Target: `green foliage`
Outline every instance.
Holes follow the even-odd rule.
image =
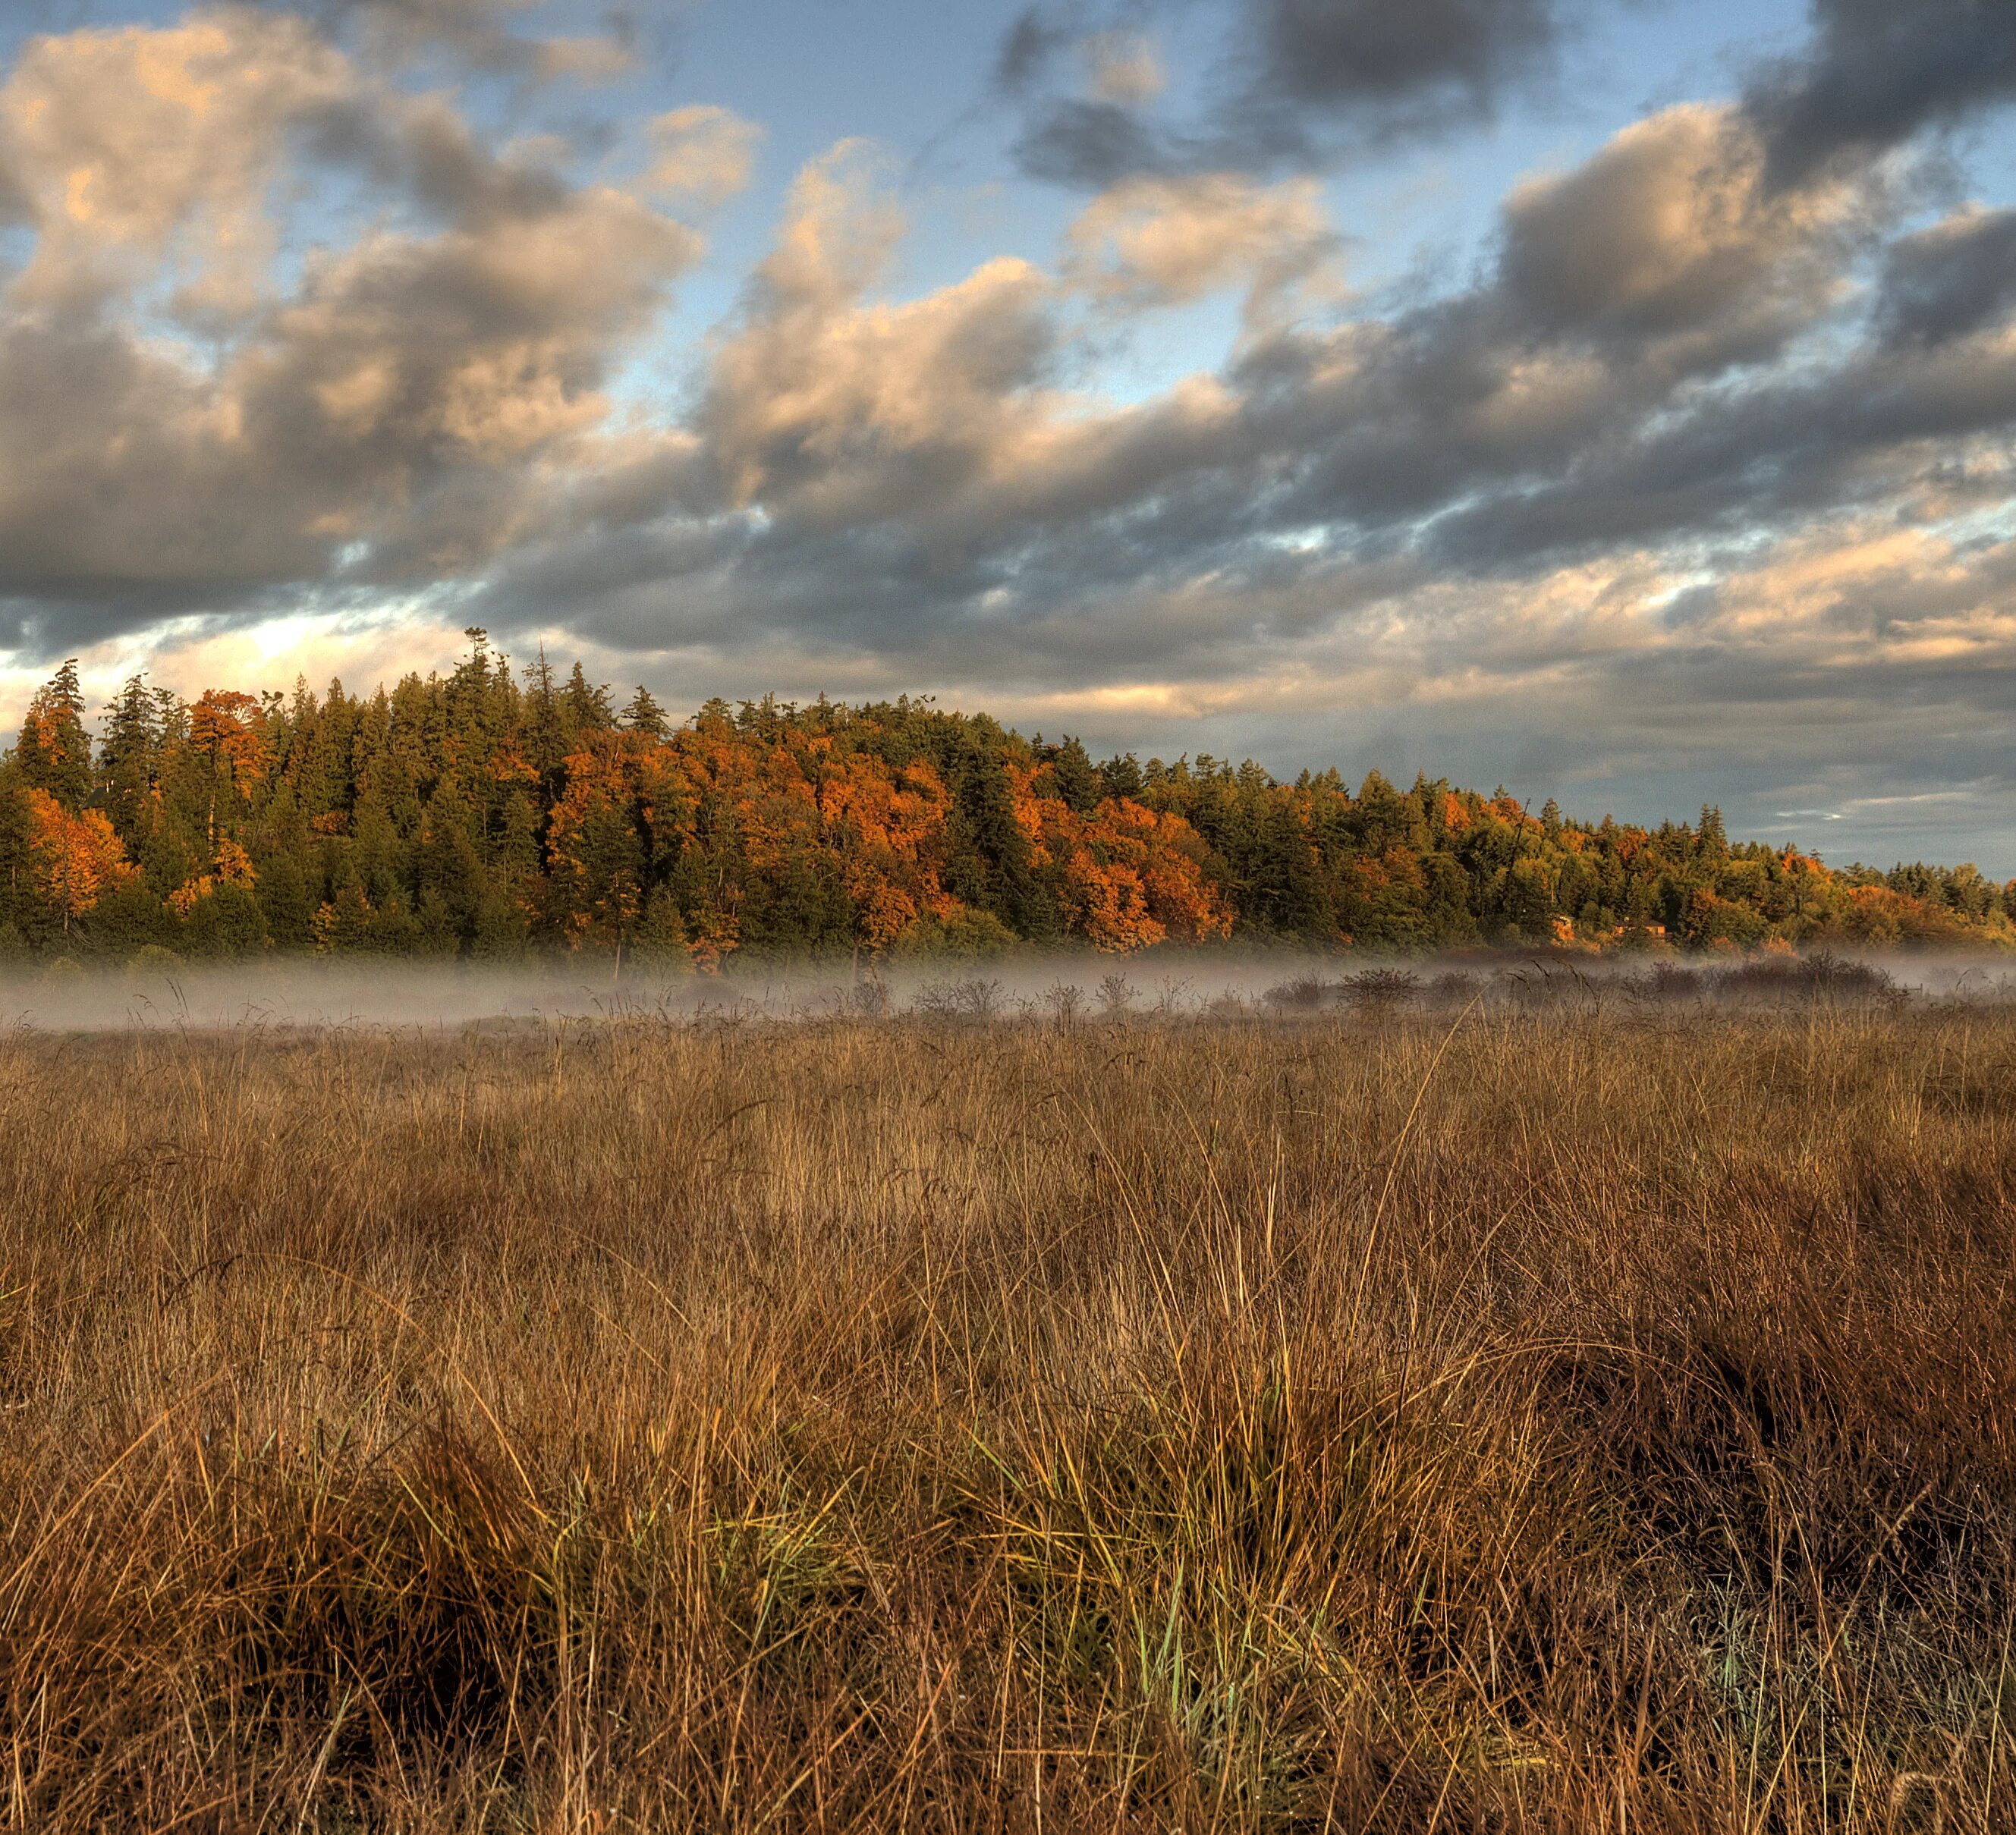
[[[271,941],[259,900],[252,888],[221,883],[193,903],[182,926],[180,944],[185,954],[200,957],[230,957],[253,953],[266,947]]]
[[[32,699],[13,755],[20,783],[26,788],[45,791],[68,808],[79,808],[91,790],[92,775],[90,741],[83,722],[84,702],[78,681],[76,659],[66,659],[54,677]]]
[[[182,959],[172,950],[158,944],[146,944],[127,960],[127,972],[136,979],[158,978],[173,974],[182,965]]]
[[[663,739],[670,730],[671,724],[661,706],[641,683],[621,716],[623,728],[654,739]]]
[[[1091,758],[1076,738],[1049,743],[916,699],[866,705],[711,701],[678,725],[642,685],[622,710],[574,664],[561,678],[542,652],[521,675],[473,627],[469,654],[445,676],[409,677],[365,699],[297,682],[290,696],[211,690],[188,704],[133,676],[105,709],[94,756],[71,663],[34,698],[19,743],[0,765],[0,923],[20,947],[126,959],[149,944],[211,956],[263,949],[509,957],[534,947],[711,963],[735,948],[967,957],[1076,937],[1127,949],[1171,935],[1398,949],[1488,944],[1596,948],[1996,943],[2013,939],[2007,891],[1970,865],[1832,869],[1792,849],[1730,840],[1719,810],[1655,829],[1573,820],[1550,798],[1537,815],[1501,788],[1489,796],[1420,776],[1406,790],[1373,772],[1354,791],[1333,771],[1282,782],[1249,761]],[[38,873],[62,826],[48,801],[88,822],[109,822],[120,848],[90,909],[58,912]]]
[[[975,962],[1003,954],[1014,948],[1017,937],[999,919],[985,911],[968,910],[948,919],[927,917],[905,933],[897,948],[898,955],[917,959]]]

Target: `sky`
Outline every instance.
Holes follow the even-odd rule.
[[[99,700],[135,671],[176,689],[373,685],[448,665],[476,625],[520,662],[540,649],[685,711],[707,698],[919,696],[1108,751],[1452,779],[1650,822],[1719,804],[1732,832],[1884,865],[1923,857],[2016,876],[2016,0],[320,0],[189,8],[132,0],[0,0],[0,725],[67,656]]]

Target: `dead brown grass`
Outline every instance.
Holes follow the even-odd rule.
[[[20,1830],[1337,1829],[1783,1830],[2009,1828],[2016,1799],[2016,1016],[1819,1006],[1762,1015],[1510,1012],[1309,1020],[586,1026],[448,1034],[14,1036],[0,1057],[0,1817]]]

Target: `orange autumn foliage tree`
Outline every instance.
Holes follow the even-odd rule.
[[[13,754],[14,768],[26,787],[48,793],[66,808],[75,809],[87,800],[93,783],[91,742],[82,718],[85,704],[79,685],[75,659],[66,659],[54,678],[31,699]]]
[[[186,743],[190,751],[207,764],[213,778],[206,811],[205,840],[215,843],[218,788],[249,802],[269,773],[270,747],[258,697],[239,691],[206,690],[186,712]]]
[[[106,816],[101,811],[69,811],[48,791],[33,788],[25,793],[31,830],[29,856],[35,889],[45,903],[58,914],[63,934],[96,906],[106,891],[135,878],[137,869],[126,860],[124,847]]]
[[[247,890],[257,884],[257,873],[250,854],[237,842],[228,837],[219,840],[210,869],[189,880],[168,895],[167,904],[179,916],[185,919],[200,901],[210,896],[220,885]]]
[[[843,746],[830,734],[785,729],[767,747],[751,747],[723,719],[705,718],[640,752],[638,805],[646,851],[682,886],[696,932],[695,955],[708,965],[740,944],[746,918],[771,930],[787,925],[803,944],[856,943],[877,952],[898,944],[920,920],[954,921],[965,909],[942,885],[938,868],[951,798],[932,763],[918,758],[895,767],[877,754]]]
[[[873,768],[858,757],[829,765],[824,757],[812,788],[822,836],[835,847],[843,863],[843,877],[863,944],[877,951],[895,944],[923,916],[949,921],[961,915],[962,905],[945,891],[929,854],[945,822],[949,795],[934,766],[928,761],[913,761],[896,771]]]
[[[1035,865],[1058,867],[1066,932],[1107,952],[1128,952],[1172,940],[1192,944],[1229,935],[1233,920],[1230,908],[1212,889],[1205,874],[1203,843],[1181,815],[1158,813],[1128,799],[1103,798],[1089,813],[1080,813],[1059,797],[1042,795],[1039,769],[1010,767],[1016,819],[1031,843]]]
[[[188,712],[189,743],[200,754],[209,761],[234,790],[247,798],[267,775],[271,763],[271,746],[261,717],[261,705],[257,697],[239,691],[205,690]]]

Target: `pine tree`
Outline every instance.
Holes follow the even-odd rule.
[[[662,707],[641,683],[636,688],[635,694],[621,716],[621,723],[625,729],[644,734],[654,739],[663,739],[669,729],[669,721]]]
[[[147,688],[143,674],[130,676],[104,712],[97,775],[99,796],[122,838],[131,846],[139,833],[160,765],[164,727],[163,710],[157,693]]]
[[[1326,940],[1334,925],[1323,889],[1319,862],[1304,826],[1291,804],[1276,801],[1262,819],[1255,849],[1250,894],[1253,914],[1277,933],[1315,942]]]
[[[501,673],[501,659],[494,660],[488,647],[488,634],[481,627],[470,627],[463,632],[472,645],[470,655],[456,665],[446,685],[445,724],[463,760],[482,760],[487,754],[494,723],[493,694],[495,675]]]
[[[668,888],[661,887],[649,894],[635,933],[632,950],[639,966],[661,972],[683,972],[691,968],[685,927],[675,900]]]
[[[551,792],[562,761],[571,749],[575,729],[568,703],[554,686],[553,671],[541,646],[535,661],[526,672],[526,733],[528,761]]]
[[[1109,758],[1098,768],[1102,792],[1105,797],[1118,799],[1138,800],[1143,793],[1145,781],[1142,768],[1134,754],[1129,753]]]
[[[1104,791],[1101,779],[1078,739],[1068,737],[1050,751],[1049,765],[1060,797],[1068,807],[1080,815],[1089,815],[1096,808]]]
[[[46,792],[68,810],[81,808],[92,790],[91,743],[83,722],[84,701],[79,685],[76,658],[65,659],[54,678],[38,690],[31,702],[14,754],[21,782],[27,788]]]
[[[591,686],[579,661],[575,660],[563,696],[576,732],[607,730],[615,726],[615,716],[607,685]]]

